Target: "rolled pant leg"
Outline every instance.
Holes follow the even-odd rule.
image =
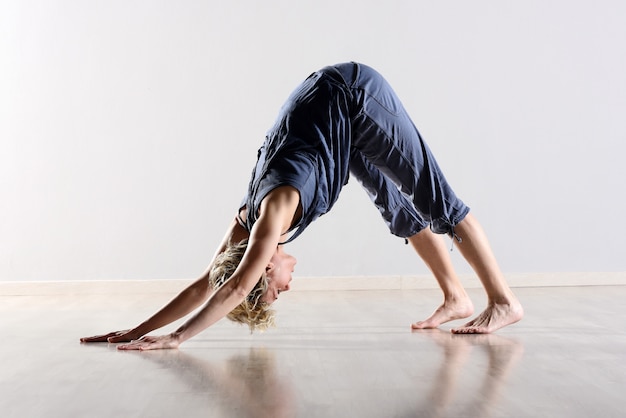
[[[418,214],[411,201],[399,191],[397,186],[388,178],[384,175],[378,169],[365,159],[363,155],[356,149],[352,148],[350,156],[350,174],[359,181],[381,214],[391,233],[399,237],[406,238],[412,236],[428,226],[428,223]]]

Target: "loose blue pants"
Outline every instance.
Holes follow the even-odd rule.
[[[339,74],[351,91],[351,144],[349,164],[350,174],[360,182],[380,212],[392,234],[402,237],[410,237],[430,225],[432,232],[454,235],[454,228],[468,213],[469,209],[455,194],[446,180],[430,150],[421,137],[417,129],[393,90],[383,77],[371,67],[355,63],[346,63],[324,68],[324,72]]]

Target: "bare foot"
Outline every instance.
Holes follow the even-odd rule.
[[[422,329],[431,329],[436,328],[442,324],[453,320],[466,318],[473,314],[474,310],[471,300],[467,297],[460,300],[446,300],[441,306],[436,309],[430,317],[423,321],[419,321],[412,324],[411,328],[415,330]]]
[[[452,330],[454,334],[484,334],[493,332],[501,328],[514,323],[522,319],[524,313],[521,304],[515,300],[514,302],[505,304],[490,303],[484,311],[474,319],[463,326]]]

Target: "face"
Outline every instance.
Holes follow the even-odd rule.
[[[268,265],[266,272],[268,279],[268,288],[261,300],[270,304],[278,299],[279,294],[290,289],[290,283],[292,279],[292,273],[297,260],[292,256],[284,252],[282,246],[278,246]]]

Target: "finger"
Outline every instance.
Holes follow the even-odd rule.
[[[157,339],[152,338],[142,342],[137,348],[141,351],[146,351],[164,348],[162,342]]]
[[[155,342],[144,344],[140,346],[139,350],[144,351],[155,350],[159,350],[175,348],[167,344],[160,341],[155,341]]]
[[[159,346],[159,344],[153,342],[153,343],[142,344],[139,348],[140,351],[146,351],[153,350],[161,348],[163,348]]]
[[[109,337],[110,337],[116,334],[115,332],[112,332],[107,334],[80,338],[81,343],[82,342],[107,342]]]
[[[127,350],[140,350],[141,348],[141,344],[143,343],[137,342],[133,342],[129,344],[124,344],[117,346],[117,349],[126,351]]]
[[[155,342],[157,338],[149,336],[145,336],[137,340],[132,340],[129,344],[125,344],[118,346],[118,349],[123,350],[141,350],[143,347]]]
[[[93,336],[89,337],[82,337],[80,338],[80,342],[84,343],[95,342],[101,342],[104,340],[101,340],[102,336]]]
[[[132,337],[128,336],[125,332],[124,334],[119,334],[112,336],[108,337],[107,342],[111,343],[129,342],[132,341]]]

